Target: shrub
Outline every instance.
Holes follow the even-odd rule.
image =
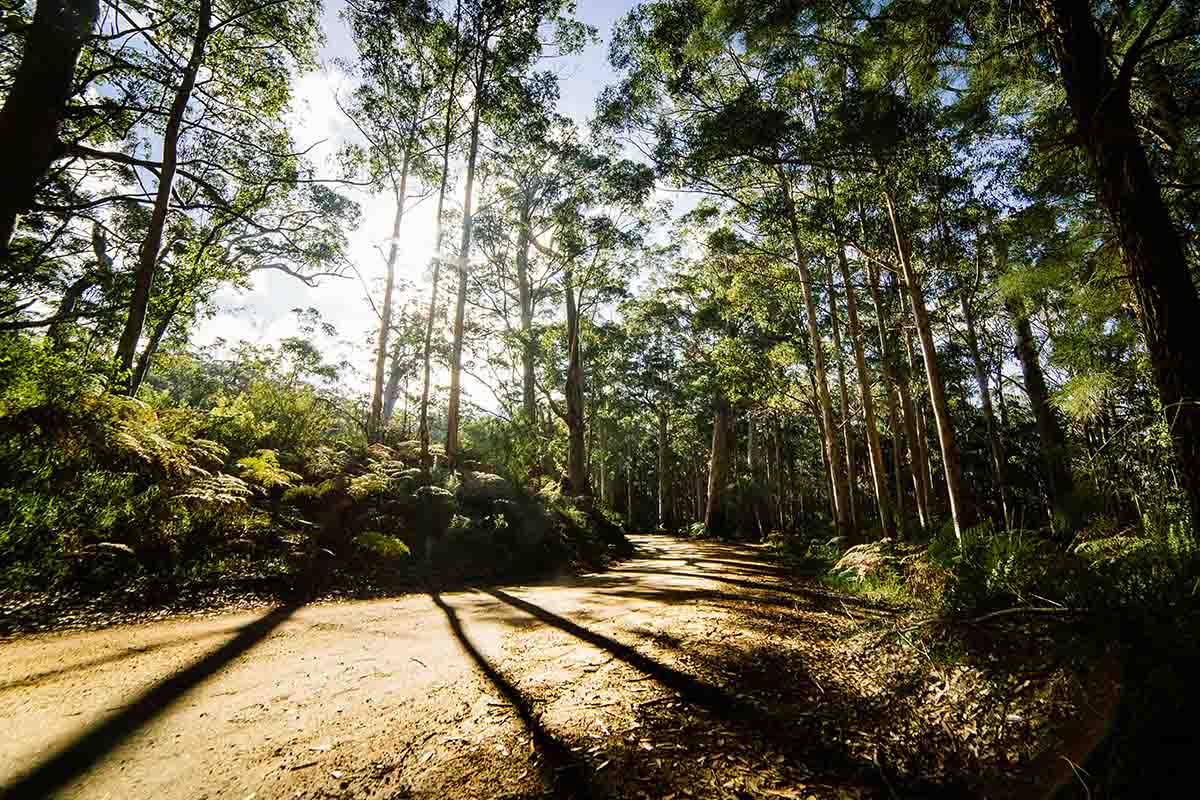
[[[402,541],[395,537],[372,531],[368,531],[355,536],[352,541],[357,548],[371,555],[390,560],[410,558],[411,554],[409,547]]]

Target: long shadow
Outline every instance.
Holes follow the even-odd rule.
[[[762,697],[755,703],[749,696],[731,695],[722,688],[660,662],[624,644],[590,630],[534,604],[495,589],[479,589],[485,593],[610,654],[677,692],[681,699],[733,727],[745,741],[759,742],[786,754],[827,779],[864,787],[874,796],[968,797],[953,780],[929,780],[915,775],[885,774],[886,765],[857,756],[844,745],[852,731],[865,732],[886,731],[892,720],[887,699],[853,697],[830,686],[812,691],[814,685],[802,663],[791,660],[784,664],[766,663],[786,657],[779,653],[757,652],[739,668],[739,672],[763,672],[755,684],[783,690],[787,697]],[[746,655],[691,654],[726,671]],[[821,716],[833,721],[834,726],[816,724]],[[898,787],[903,787],[903,795],[895,794]],[[820,707],[828,710],[812,716]],[[678,727],[679,719],[668,724]]]
[[[201,635],[180,637],[140,647],[131,647],[110,655],[76,663],[66,666],[27,675],[23,677],[0,683],[0,692],[16,688],[26,687],[37,684],[47,679],[109,664],[164,649],[181,646],[204,639],[223,635],[240,629],[236,627],[207,631]]]
[[[717,582],[752,590],[785,594],[808,599],[820,608],[833,607],[835,602],[853,606],[887,612],[895,612],[894,608],[881,604],[873,603],[862,598],[841,595],[812,588],[782,585],[777,583],[763,583],[721,576],[716,574],[684,572],[665,570],[623,568],[618,571],[624,573],[679,577]]]
[[[257,620],[242,627],[234,638],[187,668],[158,683],[121,711],[87,730],[74,741],[1,790],[0,797],[13,799],[49,797],[94,766],[132,734],[159,715],[184,695],[220,670],[225,665],[263,640],[292,615],[304,603],[293,602],[277,608]]]
[[[592,795],[586,766],[572,752],[568,746],[554,736],[541,724],[525,696],[492,665],[467,636],[455,609],[447,604],[436,590],[430,590],[429,595],[432,601],[444,614],[452,633],[463,650],[513,708],[533,738],[536,747],[542,755],[541,775],[544,783],[552,792],[554,797],[588,800]]]

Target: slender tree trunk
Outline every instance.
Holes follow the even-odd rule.
[[[929,438],[924,405],[921,395],[910,395],[913,425],[916,438],[916,462],[913,475],[919,474],[920,486],[927,517],[932,523],[933,515],[933,500],[936,484],[933,465],[929,450]],[[907,391],[913,386],[911,374],[919,368],[912,340],[912,335],[903,322],[900,322],[900,329],[908,360],[903,362],[902,373]],[[901,300],[901,309],[907,308],[908,304]]]
[[[821,450],[826,492],[830,508],[830,513],[836,529],[838,511],[835,496],[834,484],[836,480],[828,454],[828,448],[823,447]],[[819,411],[818,391],[814,371],[810,368],[809,376],[812,391],[815,413],[814,417],[818,430],[818,434],[823,442],[827,441],[826,436],[826,427],[822,415]]]
[[[862,333],[857,311],[857,303],[852,285],[848,263],[843,246],[839,242],[837,254],[847,300],[847,313],[857,369],[860,400],[863,408],[876,502],[883,535],[894,539],[896,532],[892,517],[886,469],[883,458],[876,421],[871,380],[866,365]]]
[[[910,474],[919,524],[924,528],[929,525],[928,498],[921,466],[919,438],[915,411],[909,388],[907,372],[902,368],[899,356],[894,346],[894,334],[887,323],[886,309],[881,298],[878,269],[868,263],[867,271],[872,300],[875,307],[877,325],[880,342],[881,364],[885,378],[899,398],[899,414],[895,407],[895,399],[890,396],[895,453],[898,506],[903,498],[904,479],[901,470],[901,463],[907,451]]]
[[[516,272],[520,309],[523,406],[526,418],[532,424],[536,414],[535,375],[536,344],[533,337],[533,311],[532,290],[529,272],[529,253],[531,245],[530,221],[531,213],[528,194],[522,196],[516,251]]]
[[[431,293],[424,340],[422,394],[419,410],[418,437],[420,442],[422,466],[427,469],[431,463],[429,453],[431,435],[428,414],[431,384],[432,341],[442,260],[444,227],[443,222],[445,200],[449,175],[450,153],[453,137],[453,111],[457,104],[456,99],[457,81],[462,59],[456,58],[450,77],[446,111],[443,128],[441,171],[435,225],[435,252],[431,280]]]
[[[469,260],[474,224],[472,205],[480,132],[480,116],[482,99],[482,81],[485,70],[482,60],[476,84],[464,197],[462,238],[459,251],[457,276],[458,280],[452,347],[446,446],[447,462],[451,467],[455,464],[459,442],[462,359]]]
[[[151,362],[182,303],[182,296],[175,301],[158,322],[152,331],[148,341],[139,358],[130,380],[128,394],[132,397],[136,394],[149,371]]]
[[[1001,348],[1001,356],[995,359],[995,388],[1000,414],[1001,431],[1007,431],[1009,424],[1006,396],[1004,391],[1003,378],[1003,361],[1002,354],[1003,350]]]
[[[401,357],[401,349],[397,346],[391,353],[386,386],[384,392],[384,399],[382,413],[382,421],[385,426],[392,418],[396,404],[400,394],[400,384],[402,377],[405,382],[405,403],[407,408],[407,377],[404,363]]]
[[[11,79],[0,115],[0,178],[0,258],[5,255],[16,227],[18,216],[32,206],[38,185],[62,151],[59,132],[74,86],[75,68],[84,43],[90,35],[99,15],[99,0],[37,0],[35,12],[28,28],[21,59]]]
[[[636,467],[636,461],[634,445],[631,430],[631,437],[628,446],[628,475],[626,483],[627,503],[627,520],[628,524],[631,529],[636,529],[635,516],[635,491],[634,478]]]
[[[929,317],[919,277],[911,262],[906,241],[901,231],[891,187],[884,190],[884,199],[909,295],[926,368],[926,375],[936,422],[939,442],[942,455],[951,514],[956,536],[961,545],[963,531],[974,524],[975,513],[962,487],[961,456],[955,439],[943,382],[937,362],[937,356]]]
[[[852,419],[850,409],[850,401],[846,380],[846,374],[837,306],[838,302],[835,285],[833,267],[830,263],[828,273],[828,290],[833,344],[839,389],[842,418],[842,436],[846,459],[846,472],[848,488],[847,497],[852,531],[858,529],[857,508],[857,464],[854,456]]]
[[[657,409],[658,435],[657,469],[658,487],[658,528],[663,531],[672,531],[673,527],[670,510],[671,508],[669,492],[669,444],[668,435],[669,409],[664,402]]]
[[[116,350],[116,364],[120,380],[126,392],[132,391],[133,365],[137,345],[142,333],[170,205],[171,193],[177,169],[179,138],[184,117],[205,53],[206,44],[211,32],[212,12],[211,0],[200,0],[197,27],[188,61],[184,67],[174,97],[164,133],[162,145],[162,159],[155,202],[151,212],[146,235],[141,245],[126,322]]]
[[[806,310],[806,322],[813,353],[818,403],[822,420],[827,462],[830,467],[835,524],[839,535],[848,537],[851,532],[850,512],[847,487],[840,467],[842,460],[826,373],[823,343],[818,326],[817,310],[813,291],[812,278],[804,252],[789,179],[781,167],[778,174],[784,199]]]
[[[1130,106],[1129,89],[1136,63],[1152,33],[1152,25],[1145,28],[1124,55],[1120,71],[1115,76],[1110,65],[1114,58],[1093,17],[1089,0],[1032,0],[1043,27],[1043,36],[1059,67],[1066,96],[1075,120],[1077,136],[1099,188],[1099,199],[1112,218],[1130,270],[1139,315],[1161,404],[1166,414],[1174,448],[1176,474],[1187,497],[1196,527],[1200,531],[1200,368],[1200,303],[1180,237],[1162,197],[1160,185],[1149,165]],[[1170,4],[1161,2],[1151,11],[1155,21]]]
[[[1000,440],[992,402],[987,368],[983,360],[977,337],[973,312],[965,291],[960,289],[959,293],[961,309],[965,319],[967,343],[972,356],[978,390],[980,395],[990,447],[990,451],[1000,509],[1007,527],[1009,523],[1009,513],[1007,504],[1006,467],[1006,460]]]
[[[579,495],[591,495],[591,490],[587,476],[584,447],[585,443],[585,420],[583,374],[580,340],[581,324],[573,283],[573,270],[568,269],[564,276],[568,342],[568,366],[565,390],[566,410],[566,421],[568,428],[568,479],[573,493]]]
[[[1053,516],[1052,523],[1057,530],[1070,531],[1075,523],[1074,504],[1074,486],[1069,453],[1063,431],[1050,401],[1049,395],[1030,324],[1020,300],[1011,297],[1005,303],[1016,334],[1016,353],[1022,367],[1025,386],[1037,424],[1043,464]]]
[[[717,397],[713,421],[713,435],[710,456],[704,522],[706,531],[711,535],[723,535],[729,531],[729,515],[724,503],[724,491],[729,464],[729,432],[731,409],[727,400],[722,394]]]
[[[407,186],[410,159],[407,148],[402,156],[401,175],[398,187],[393,183],[396,206],[386,268],[385,286],[375,361],[374,386],[368,425],[368,438],[375,443],[381,439],[384,422],[384,399],[386,366],[393,313],[393,299],[396,266],[399,250],[399,241],[407,196]]]

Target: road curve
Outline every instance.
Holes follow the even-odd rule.
[[[0,645],[0,787],[2,796],[106,798],[246,798],[324,796],[414,797],[436,790],[435,767],[444,775],[488,745],[506,757],[513,738],[498,735],[523,720],[492,712],[522,705],[508,696],[514,683],[559,694],[592,678],[614,656],[597,629],[631,652],[640,639],[629,632],[670,637],[673,629],[704,623],[697,604],[726,593],[779,585],[780,572],[753,549],[656,536],[636,536],[637,555],[609,571],[529,585],[368,601],[289,606],[251,613],[17,638]],[[624,666],[640,667],[636,653]],[[546,628],[560,638],[537,637]]]

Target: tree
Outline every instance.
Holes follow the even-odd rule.
[[[83,47],[90,37],[100,12],[100,0],[38,0],[33,18],[28,23],[20,62],[12,76],[0,115],[0,152],[6,153],[4,166],[0,168],[0,259],[5,257],[17,224],[17,217],[33,204],[39,184],[62,153],[60,131],[74,88],[76,65]]]

